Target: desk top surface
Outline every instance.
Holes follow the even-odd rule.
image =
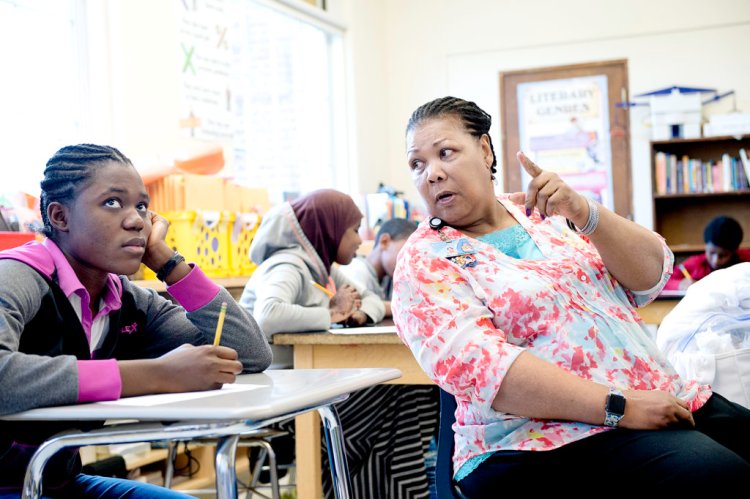
[[[0,418],[7,420],[45,421],[54,420],[97,420],[134,419],[143,421],[230,420],[260,420],[280,416],[323,404],[342,395],[400,377],[402,373],[396,368],[369,368],[365,369],[296,369],[268,370],[263,373],[237,376],[237,384],[255,385],[251,390],[216,390],[212,392],[200,392],[194,399],[188,394],[179,401],[155,402],[165,399],[159,395],[136,397],[138,403],[129,406],[127,398],[112,402],[102,402],[35,409]]]
[[[352,345],[375,344],[386,345],[390,344],[403,345],[403,343],[395,332],[375,333],[369,332],[372,328],[366,326],[362,327],[341,329],[339,334],[335,334],[329,331],[319,331],[284,333],[277,333],[273,335],[273,343],[279,345]],[[376,326],[381,326],[394,327],[394,322],[390,317],[375,325]],[[357,331],[362,331],[361,335]]]
[[[403,344],[397,334],[393,333],[373,334],[368,333],[364,334],[334,334],[322,331],[320,332],[288,333],[277,333],[273,335],[273,343],[277,345],[343,345],[366,344]]]

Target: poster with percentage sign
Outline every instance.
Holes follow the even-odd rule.
[[[180,126],[187,137],[220,143],[232,141],[234,122],[232,110],[232,94],[230,69],[231,57],[230,37],[231,33],[229,26],[232,18],[231,3],[225,0],[206,0],[199,2],[187,0],[177,2],[180,13],[179,19],[178,54],[180,77]]]

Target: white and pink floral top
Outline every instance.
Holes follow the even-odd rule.
[[[607,270],[593,244],[569,230],[561,216],[541,220],[537,212],[528,219],[517,206],[504,198],[498,199],[527,232],[545,258],[541,260],[515,259],[448,226],[437,232],[425,220],[401,250],[394,278],[393,313],[399,336],[407,344],[424,371],[443,389],[453,394],[457,400],[454,465],[456,472],[470,458],[498,450],[550,450],[608,429],[602,426],[566,421],[533,419],[495,411],[491,406],[507,372],[518,355],[525,350],[583,378],[622,389],[665,390],[689,402],[691,410],[697,410],[710,396],[710,387],[682,380],[661,354],[634,308],[653,301],[671,274],[673,255],[664,242],[664,265],[661,283],[647,293],[638,294],[624,288]]]

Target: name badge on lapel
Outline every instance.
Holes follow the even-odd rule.
[[[445,258],[458,265],[462,268],[473,267],[477,265],[478,261],[475,255],[476,251],[467,238],[461,238],[451,241],[444,241],[433,243],[432,246],[435,252],[440,256]]]

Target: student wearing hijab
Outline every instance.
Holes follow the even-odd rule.
[[[317,332],[328,330],[332,324],[362,325],[382,321],[385,307],[378,296],[364,288],[358,289],[337,267],[351,263],[361,242],[358,232],[363,215],[350,196],[332,189],[320,189],[291,202],[278,205],[265,215],[250,248],[250,259],[259,266],[246,285],[239,303],[254,317],[269,340],[278,332]],[[347,401],[336,405],[346,436],[346,447],[354,497],[426,497],[428,492],[424,455],[437,423],[437,404],[434,386],[381,385],[354,393]],[[291,347],[272,345],[274,356],[272,368],[292,367]],[[324,494],[332,497],[330,477],[324,474]],[[284,429],[293,430],[293,425],[287,424]]]

